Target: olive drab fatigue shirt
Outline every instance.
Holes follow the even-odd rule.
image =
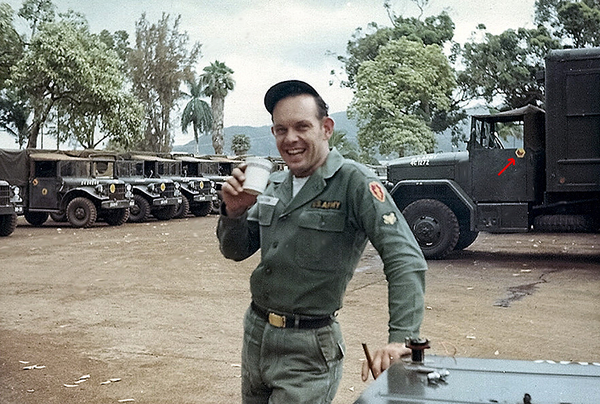
[[[269,186],[247,213],[238,218],[220,217],[217,232],[223,256],[236,260],[243,260],[261,248],[261,260],[250,279],[252,299],[259,306],[279,313],[318,316],[331,315],[342,307],[343,295],[369,239],[382,258],[389,291],[389,342],[404,342],[405,338],[418,336],[424,308],[424,290],[426,263],[419,247],[410,230],[391,197],[373,173],[360,164],[345,159],[333,148],[324,164],[314,172],[296,196],[292,198],[292,175],[288,172],[276,172],[271,175]]]

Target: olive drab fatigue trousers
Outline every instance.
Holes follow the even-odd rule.
[[[242,355],[242,403],[247,404],[294,404],[301,403],[322,404],[331,403],[341,380],[343,359],[345,348],[338,321],[334,321],[331,325],[316,329],[277,328],[269,324],[255,313],[250,307],[246,312],[244,320],[244,335]]]

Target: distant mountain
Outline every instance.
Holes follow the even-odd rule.
[[[271,133],[269,124],[261,127],[241,126],[233,126],[224,128],[224,148],[225,154],[232,155],[231,144],[233,136],[239,134],[246,134],[250,139],[250,146],[249,154],[264,156],[278,156],[279,154],[276,148],[274,139]],[[335,122],[335,130],[346,131],[346,138],[352,142],[357,143],[357,133],[358,129],[355,122],[347,117],[345,112],[338,112],[331,115]],[[199,154],[214,154],[214,149],[212,146],[212,140],[210,136],[203,136],[199,138]],[[180,152],[195,153],[196,148],[194,139],[183,145],[177,145],[173,146],[173,151]]]

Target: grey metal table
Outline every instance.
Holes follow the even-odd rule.
[[[431,355],[425,357],[424,363],[420,365],[407,362],[394,364],[366,389],[355,404],[406,404],[453,403],[476,404],[505,403],[510,404],[600,404],[600,363],[557,363],[550,361],[531,361],[445,357]],[[446,369],[448,374],[443,381],[432,382],[428,380],[428,373],[433,370],[443,375]]]

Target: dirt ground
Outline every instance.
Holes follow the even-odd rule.
[[[77,229],[50,221],[41,228],[30,227],[22,219],[12,236],[0,239],[0,403],[99,403],[234,403],[240,401],[240,357],[242,316],[249,303],[248,278],[258,259],[257,255],[239,264],[223,259],[219,252],[215,234],[216,216],[110,227],[100,224],[90,229]],[[428,353],[484,358],[600,362],[600,234],[526,234],[498,235],[482,234],[470,248],[443,261],[431,261],[427,277],[426,312],[421,334],[433,342]],[[369,384],[360,381],[360,368],[363,358],[362,341],[373,350],[385,343],[387,336],[387,290],[380,259],[374,250],[368,247],[350,285],[339,317],[346,338],[347,352],[344,375],[335,403],[352,403]]]

